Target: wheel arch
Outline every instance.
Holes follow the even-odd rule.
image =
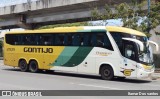
[[[99,65],[98,74],[100,74],[100,71],[102,67],[107,66],[111,67],[113,70],[114,77],[116,74],[116,68],[110,63],[102,63]]]
[[[19,66],[20,61],[25,60],[27,63],[28,65],[28,61],[24,58],[20,58],[18,61],[18,68]]]

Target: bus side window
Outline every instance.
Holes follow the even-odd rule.
[[[96,46],[96,35],[94,35],[91,33],[83,33],[83,46],[87,46],[91,47]]]
[[[96,33],[93,33],[91,36],[90,42],[90,46],[95,47],[96,45],[97,40],[96,42],[96,40],[97,36],[96,38]]]
[[[67,46],[72,46],[73,42],[72,44],[73,38],[73,33],[66,33],[68,34],[64,34],[64,45]]]
[[[80,35],[78,34],[74,34],[73,37],[73,43],[72,41],[73,46],[80,46]]]
[[[102,33],[98,33],[100,34],[97,34],[97,47],[104,47],[105,46],[104,41],[104,35]]]
[[[66,36],[69,36],[64,34],[64,46],[67,46],[68,44],[68,37]]]
[[[55,44],[57,47],[59,43],[58,34],[55,34]]]
[[[85,32],[83,38],[84,40],[84,41],[83,44],[84,42],[83,46],[88,46],[89,42],[89,35],[86,33]]]
[[[78,33],[74,35],[74,40],[73,41],[75,46],[84,46],[84,38],[83,40],[84,36],[83,38],[84,33]]]
[[[41,43],[40,44],[42,45],[49,46],[53,44],[53,35],[49,34],[42,34],[40,37],[40,41]]]
[[[14,45],[19,45],[20,41],[19,40],[19,36],[18,35],[14,35]]]
[[[112,50],[113,51],[114,50],[112,45],[106,33],[103,33],[104,39],[104,48],[109,49],[107,50]]]
[[[81,33],[79,36],[80,42],[80,46],[84,46],[84,33]]]
[[[6,34],[6,43],[9,44],[14,45],[18,45],[19,44],[19,40],[18,35],[12,34]]]
[[[129,43],[126,43],[124,47],[124,55],[127,59],[128,58],[132,60],[135,60],[135,56],[136,58],[135,52],[134,45]]]
[[[55,45],[60,46],[64,46],[64,34],[56,34],[55,37]]]
[[[37,41],[36,36],[35,34],[27,34],[25,44],[28,45],[37,45]]]
[[[25,45],[26,43],[26,37],[27,36],[23,35],[21,37],[21,45]]]
[[[38,39],[38,45],[42,45],[42,36],[43,35],[39,34]]]

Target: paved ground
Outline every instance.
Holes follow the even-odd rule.
[[[0,60],[0,89],[3,90],[17,89],[18,90],[76,90],[74,89],[79,90],[160,90],[160,79],[154,80],[149,79],[143,80],[126,79],[122,81],[120,80],[107,81],[103,80],[98,76],[91,76],[75,74],[67,73],[57,73],[59,72],[51,73],[36,73],[22,72],[18,69],[6,66],[4,66],[2,60]],[[158,73],[157,76],[159,76]]]

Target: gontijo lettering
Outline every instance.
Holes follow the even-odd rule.
[[[29,47],[25,47],[24,50],[24,52],[35,53],[53,53],[53,48],[35,48]]]

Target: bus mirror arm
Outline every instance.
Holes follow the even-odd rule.
[[[159,47],[157,43],[149,40],[148,42],[148,46],[149,44],[153,44],[157,47],[156,48],[157,53],[159,51]]]
[[[131,38],[121,38],[124,40],[131,41],[137,43],[140,47],[140,51],[144,51],[144,47],[143,43],[139,40]]]

